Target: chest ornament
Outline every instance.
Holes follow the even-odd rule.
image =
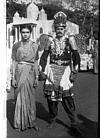
[[[66,44],[64,40],[63,42],[58,41],[54,41],[52,44],[51,49],[52,54],[56,56],[56,57],[59,56],[63,55],[63,52],[64,54]]]

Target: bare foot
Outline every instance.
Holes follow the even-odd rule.
[[[32,127],[37,131],[39,131],[41,129],[37,126]]]

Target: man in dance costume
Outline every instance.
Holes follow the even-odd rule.
[[[44,85],[44,90],[45,96],[47,99],[48,106],[49,110],[50,118],[50,123],[48,127],[51,128],[55,126],[56,119],[58,111],[58,105],[59,101],[61,102],[71,122],[71,131],[73,128],[77,128],[79,122],[77,119],[75,107],[75,104],[72,96],[73,96],[72,90],[74,82],[78,73],[80,62],[80,58],[74,38],[74,36],[70,36],[68,39],[65,35],[66,21],[66,14],[60,11],[61,12],[56,13],[54,17],[54,23],[55,35],[56,33],[55,38],[53,38],[50,44],[50,45],[45,48],[40,60],[39,65],[40,63],[40,67],[43,77],[44,75],[45,80]],[[50,60],[48,64],[48,56]],[[73,69],[72,66],[72,61],[73,63]]]

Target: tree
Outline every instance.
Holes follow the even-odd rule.
[[[71,18],[73,22],[77,23],[80,27],[80,30],[84,32],[86,35],[86,33],[90,33],[91,32],[91,28],[93,29],[93,33],[97,39],[98,33],[98,32],[96,28],[98,28],[98,19],[99,5],[99,1],[97,0],[70,0],[70,4],[71,3],[69,8],[66,10],[68,10],[72,11],[74,16],[73,17],[72,15],[73,19]],[[95,23],[94,21],[95,19]]]
[[[67,15],[67,19],[72,22],[77,24],[78,26],[79,24],[80,30],[82,30],[85,34],[89,34],[91,29],[91,25],[94,29],[94,34],[97,38],[98,34],[98,18],[99,4],[99,0],[42,0],[42,3],[37,4],[40,10],[41,10],[42,6],[44,8],[47,14],[48,20],[53,19],[54,14],[59,11],[62,11],[66,13]],[[18,4],[14,2],[12,1],[14,0],[6,0],[8,1],[7,4],[7,23],[12,22],[12,18],[15,12],[18,11],[20,15],[21,16],[26,17],[26,9],[28,5],[26,4]]]
[[[18,11],[18,13],[19,13],[21,17],[26,17],[26,11],[27,5],[23,4],[18,4],[14,2],[11,0],[9,1],[7,1],[6,8],[6,23],[11,23],[13,19],[13,17],[16,11]]]

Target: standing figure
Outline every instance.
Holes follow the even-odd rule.
[[[58,102],[60,101],[62,104],[71,122],[71,128],[77,125],[76,115],[75,110],[75,106],[74,101],[72,95],[73,95],[72,91],[73,85],[73,83],[77,75],[79,67],[80,62],[80,58],[75,42],[73,35],[72,37],[71,35],[69,39],[65,37],[66,19],[66,15],[62,12],[58,12],[54,17],[54,26],[56,35],[51,42],[50,45],[45,48],[40,60],[40,71],[45,80],[44,83],[44,92],[47,99],[48,106],[49,110],[50,118],[50,123],[48,127],[50,128],[54,127],[56,120],[58,109]],[[49,62],[48,64],[48,55],[50,59]],[[73,61],[73,68],[72,66],[72,60]]]
[[[36,112],[35,93],[35,88],[38,83],[38,63],[37,44],[30,40],[31,30],[32,30],[31,26],[26,24],[27,25],[22,25],[21,24],[20,29],[22,40],[14,44],[12,51],[12,85],[15,89],[15,98],[16,100],[14,118],[14,128],[19,131],[24,130],[28,128],[33,128],[38,131],[39,129],[36,124]]]
[[[94,45],[93,58],[93,72],[94,74],[98,74],[98,40],[95,40]]]

